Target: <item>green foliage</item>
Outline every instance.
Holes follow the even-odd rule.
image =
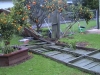
[[[23,38],[23,37],[17,35],[13,35],[11,40],[10,41],[10,45],[6,45],[6,47],[4,42],[3,41],[5,40],[0,41],[0,53],[7,54],[16,50],[18,50],[18,49],[13,47],[14,45],[19,46],[21,44],[23,44],[23,42],[19,42],[19,40]],[[11,45],[12,45],[12,46],[11,47]]]
[[[91,9],[98,9],[99,7],[99,0],[73,0],[73,2],[76,6],[78,4],[76,3],[81,3],[83,7],[84,6],[87,7]]]
[[[5,46],[4,48],[0,48],[2,49],[2,53],[5,54],[11,53],[12,52],[16,50],[12,47],[10,46]]]
[[[84,8],[80,8],[79,13],[80,18],[81,18],[85,19],[87,24],[89,24],[87,23],[91,20],[89,19],[92,19],[94,15],[93,16],[93,12],[90,11],[89,8],[83,7]]]
[[[16,0],[12,0],[13,4],[17,3],[16,2]]]
[[[34,24],[35,22],[36,28],[37,26],[37,31],[39,31],[40,27],[41,29],[42,24],[44,21],[44,19],[54,11],[57,10],[60,12],[62,12],[67,5],[66,4],[66,0],[26,0],[25,3],[27,7],[28,10],[30,10],[30,14],[29,15],[30,19]]]
[[[70,41],[72,42],[68,42],[69,47],[73,49],[74,51],[76,48],[76,43],[78,42],[74,41]]]
[[[11,10],[10,14],[7,15],[3,13],[1,14],[0,15],[0,19],[1,17],[0,22],[0,33],[3,39],[4,41],[5,39],[5,46],[6,44],[6,43],[10,41],[12,36],[16,30],[19,31],[24,27],[27,26],[27,17],[28,19],[27,13],[28,13],[26,8],[25,7],[23,3],[23,1],[19,1],[21,2],[16,2],[14,6]]]
[[[91,48],[100,49],[99,42],[100,38],[99,40],[100,35],[96,34],[81,34],[79,33],[72,36],[75,38],[71,39],[65,38],[61,38],[60,41],[67,43],[73,41],[73,42],[76,41],[77,43],[80,42],[78,43],[82,42],[86,42],[88,45],[85,47]],[[67,39],[68,39],[68,40],[67,41]]]
[[[96,21],[95,20],[91,20],[88,22],[88,26],[85,21],[80,21],[79,23],[77,22],[74,24],[72,28],[71,27],[72,32],[76,32],[75,33],[79,32],[78,29],[78,24],[80,24],[80,26],[84,26],[85,28],[85,30],[87,30],[96,26]],[[63,32],[65,32],[66,25],[67,26],[71,23],[67,23],[65,24],[61,24],[60,27]]]
[[[99,0],[82,0],[82,5],[87,7],[91,9],[98,9],[99,7]]]
[[[77,5],[70,5],[69,10],[70,11],[74,13],[72,14],[74,14],[72,18],[74,18],[74,20],[83,19],[85,19],[87,24],[88,24],[88,22],[92,19],[94,15],[92,11],[87,7],[85,7],[78,3]]]
[[[86,73],[74,68],[69,67],[59,63],[43,57],[39,55],[33,54],[32,53],[33,58],[25,62],[24,62],[21,64],[9,67],[2,67],[4,68],[0,67],[0,75],[91,75],[87,73]]]
[[[48,18],[53,17],[51,15],[53,11],[57,10],[59,13],[67,13],[69,11],[73,12],[75,14],[71,15],[74,21],[80,20],[78,19],[80,18],[85,19],[88,24],[88,21],[93,17],[93,13],[89,11],[91,10],[90,9],[86,7],[84,7],[80,4],[75,5],[77,6],[73,5],[68,5],[66,2],[66,0],[26,0],[25,3],[27,8],[30,12],[29,17],[32,22],[35,23],[36,27],[37,27],[37,31],[39,31],[39,29],[40,29],[45,18],[48,17]]]
[[[3,39],[4,45],[4,49],[3,47],[4,53],[9,53],[10,52],[9,49],[11,49],[7,46],[9,45],[12,38],[13,34],[16,34],[16,32],[21,32],[19,31],[23,30],[24,27],[29,26],[31,25],[27,22],[28,16],[28,11],[26,7],[24,5],[24,0],[17,0],[15,3],[14,7],[11,8],[10,13],[6,15],[5,13],[1,13],[0,16],[0,32],[2,40],[1,38],[2,41]]]
[[[10,42],[11,42],[10,45],[19,45],[23,44],[23,42],[19,42],[19,40],[23,39],[23,37],[18,35],[13,35],[13,36]]]
[[[24,0],[17,0],[14,5],[14,6],[11,10],[11,16],[13,20],[13,24],[16,28],[17,31],[19,31],[23,29],[24,27],[28,26],[27,19],[28,19],[28,15],[29,11],[27,9],[24,5]]]
[[[12,23],[12,19],[9,13],[7,16],[5,13],[1,13],[0,16],[1,20],[0,18],[0,30],[1,38],[5,41],[5,45],[7,45],[6,42],[9,42],[11,40],[12,36],[14,33],[15,28],[14,27]]]

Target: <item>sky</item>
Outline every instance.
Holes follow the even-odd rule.
[[[0,9],[5,9],[6,8],[13,7],[13,5],[12,1],[5,1],[7,2],[3,1],[0,1]]]

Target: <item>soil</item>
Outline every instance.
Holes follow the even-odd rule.
[[[79,42],[75,45],[82,47],[85,47],[89,45],[89,43],[87,42]]]

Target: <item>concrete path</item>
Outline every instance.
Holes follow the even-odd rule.
[[[51,44],[40,42],[36,42],[35,44],[28,46],[27,46],[30,50],[31,52],[39,54],[49,58],[55,61],[61,62],[62,63],[68,66],[77,68],[83,71],[90,73],[94,75],[100,75],[100,51],[96,50],[88,50],[78,49],[74,50],[70,48],[60,46],[54,45],[56,44]]]
[[[89,29],[91,30],[87,30],[86,32],[92,34],[100,34],[100,29]]]

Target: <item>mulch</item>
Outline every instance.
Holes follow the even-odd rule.
[[[85,47],[89,45],[89,43],[87,42],[79,42],[75,45],[82,47]]]

